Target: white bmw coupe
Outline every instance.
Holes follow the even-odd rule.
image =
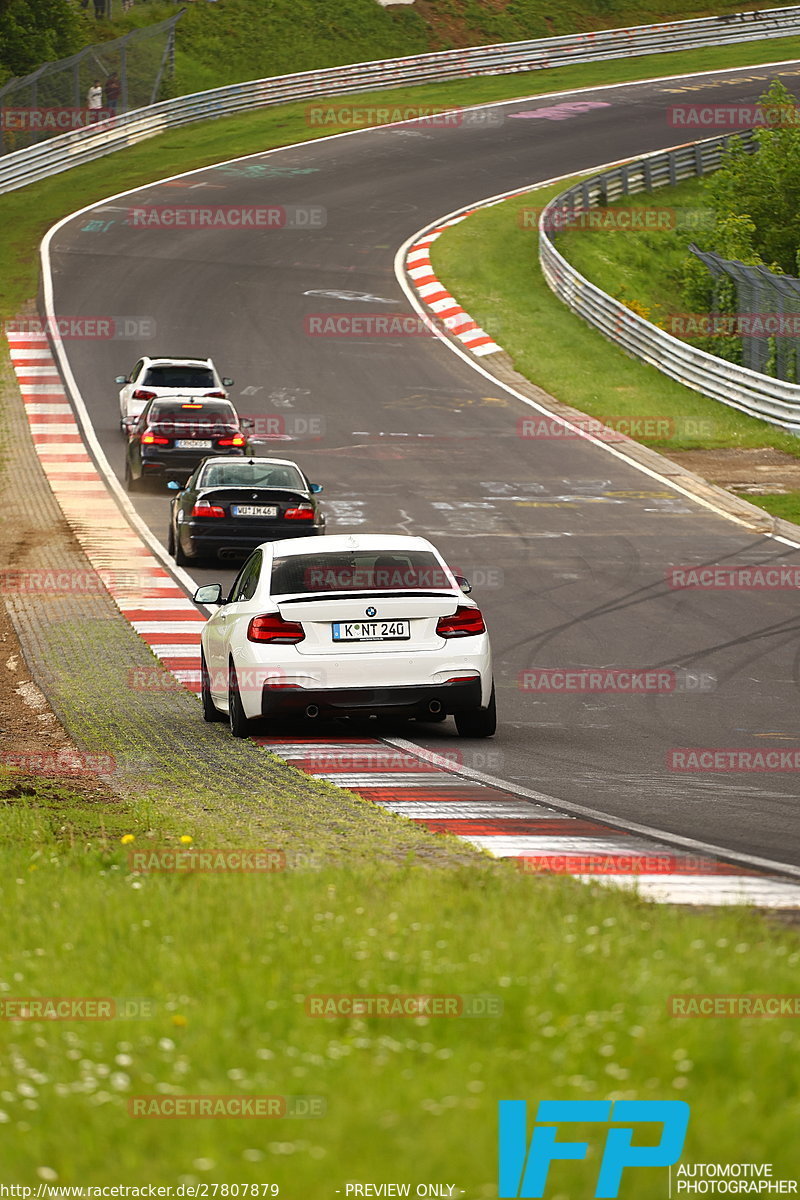
[[[495,734],[496,716],[490,643],[481,611],[468,595],[469,583],[453,574],[435,547],[421,536],[330,535],[321,542],[298,539],[262,543],[246,561],[226,599],[219,584],[201,586],[194,595],[196,603],[216,608],[201,634],[203,716],[209,721],[228,719],[233,736],[247,736],[252,720],[283,716],[362,716],[388,714],[438,721],[452,714],[461,737],[484,738]]]

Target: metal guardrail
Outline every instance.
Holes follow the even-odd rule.
[[[553,229],[566,228],[567,217],[613,201],[624,195],[647,191],[674,184],[718,169],[725,146],[737,137],[750,150],[758,149],[750,132],[708,140],[649,155],[584,181],[560,194],[543,209],[539,221],[539,262],[549,287],[567,306],[630,355],[653,366],[676,381],[708,397],[794,433],[800,434],[800,385],[785,382],[732,363],[691,346],[644,319],[581,275],[555,248]]]
[[[194,122],[298,100],[317,101],[321,98],[412,84],[448,81],[480,75],[508,74],[566,65],[791,36],[800,33],[800,7],[796,6],[621,29],[609,30],[355,64],[247,82],[166,101],[122,115],[92,127],[55,137],[34,147],[4,155],[0,161],[0,193],[12,191],[136,143],[165,130]]]
[[[26,76],[9,80],[0,89],[0,154],[13,153],[48,140],[61,133],[85,127],[91,123],[86,101],[88,88],[96,79],[102,86],[102,105],[107,116],[119,107],[122,112],[155,103],[161,93],[162,81],[167,73],[171,74],[174,63],[175,29],[185,12],[183,7],[176,15],[156,24],[135,29],[116,39],[87,46],[69,57],[44,64]],[[113,77],[116,83],[116,94],[108,87]]]

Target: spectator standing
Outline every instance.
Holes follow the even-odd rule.
[[[94,0],[95,19],[100,19],[106,16],[107,5],[105,0]]]
[[[116,114],[121,90],[120,81],[115,71],[107,78],[105,86],[105,103],[107,108],[112,114]]]
[[[88,90],[87,96],[88,118],[87,123],[94,123],[98,121],[99,117],[99,113],[103,105],[103,90],[99,80],[95,80]]]

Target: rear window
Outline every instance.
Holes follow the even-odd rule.
[[[152,404],[149,415],[151,423],[170,424],[238,427],[238,419],[232,406],[222,401],[210,401],[196,402],[192,401],[180,402],[171,401]]]
[[[202,487],[235,486],[279,488],[305,492],[306,486],[298,470],[288,466],[276,466],[242,463],[210,463],[204,470],[198,482]]]
[[[216,385],[213,373],[209,368],[177,365],[175,366],[152,366],[146,372],[143,384],[160,387],[173,388],[183,388],[214,389]]]
[[[272,595],[318,592],[327,593],[362,591],[453,590],[453,584],[432,552],[412,550],[401,552],[366,551],[303,554],[275,558],[273,562],[271,588]]]

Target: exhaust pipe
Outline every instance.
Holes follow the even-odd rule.
[[[435,699],[430,701],[428,707],[428,711],[433,715],[439,714],[442,710],[442,706],[440,701]]]
[[[311,704],[306,707],[305,713],[305,717],[312,719],[318,717],[319,713],[319,709],[317,705]]]

